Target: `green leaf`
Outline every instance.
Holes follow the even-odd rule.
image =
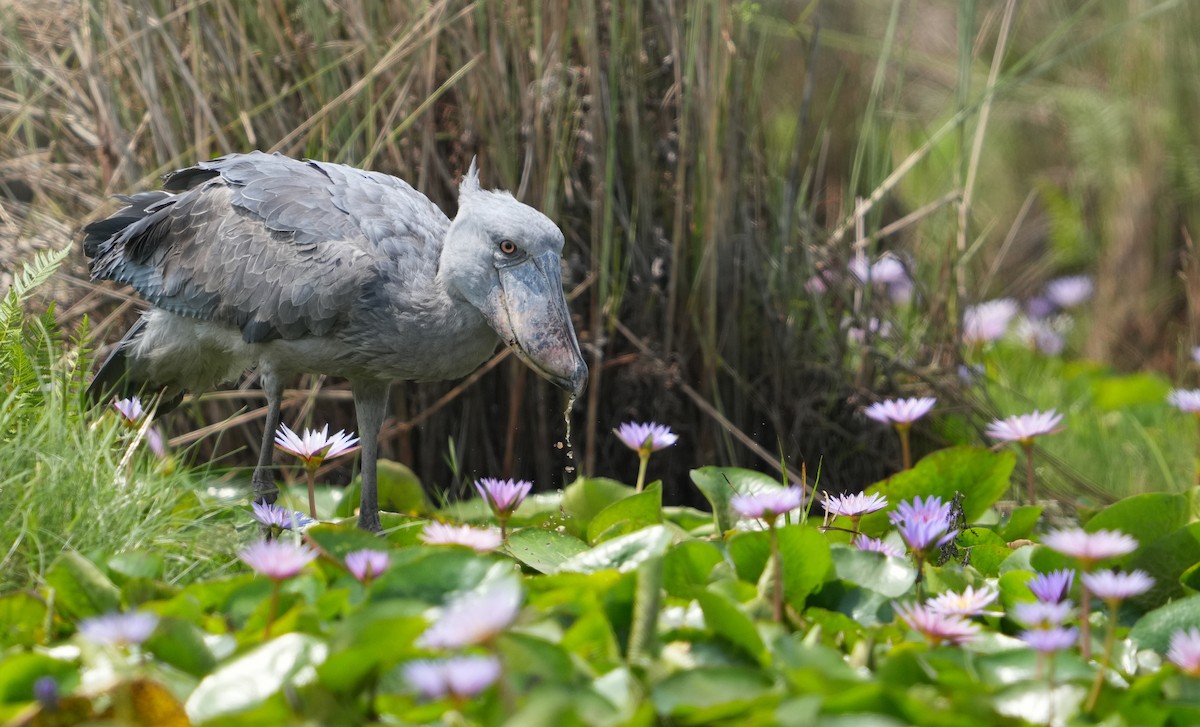
[[[1016,462],[1016,455],[1010,451],[994,452],[984,448],[959,446],[937,451],[923,458],[912,468],[866,488],[866,494],[878,493],[888,496],[888,506],[885,510],[867,515],[862,520],[861,531],[877,538],[890,528],[887,514],[901,502],[920,496],[924,498],[937,495],[945,502],[951,500],[959,492],[964,495],[963,510],[968,523],[975,523],[1009,488],[1009,479]]]
[[[707,582],[714,568],[724,560],[720,550],[710,542],[699,540],[689,540],[678,544],[667,552],[664,558],[664,588],[669,595],[679,598],[691,599],[695,589],[703,587]]]
[[[357,491],[352,501],[347,499],[348,489],[317,483],[314,488],[314,498],[318,515],[323,519],[331,516],[342,517],[343,508],[347,510],[345,517],[351,514],[358,508],[359,502]],[[307,516],[310,515],[307,484],[302,479],[300,484],[281,487],[276,504],[288,510],[299,512]]]
[[[1143,648],[1150,648],[1164,654],[1169,649],[1170,637],[1176,631],[1192,627],[1200,623],[1200,595],[1193,595],[1167,604],[1145,615],[1134,625],[1129,634],[1130,639]]]
[[[829,553],[829,544],[819,530],[809,525],[788,525],[784,528],[779,528],[779,550],[784,561],[784,594],[797,612],[804,612],[804,601],[833,574],[833,557]]]
[[[1184,589],[1181,580],[1185,572],[1200,562],[1200,522],[1174,531],[1135,552],[1129,564],[1131,568],[1139,568],[1148,572],[1156,581],[1151,590],[1135,599],[1135,603],[1143,609],[1149,609],[1162,605],[1171,599],[1184,595]]]
[[[520,562],[541,573],[551,573],[556,571],[562,563],[588,549],[587,543],[567,533],[530,527],[514,531],[509,534],[506,546],[507,551]]]
[[[41,677],[50,676],[61,682],[76,682],[76,668],[71,663],[39,653],[16,653],[7,655],[0,662],[0,703],[28,702],[34,700],[33,685]]]
[[[322,641],[306,634],[290,633],[279,637],[227,663],[199,683],[188,699],[185,706],[190,719],[196,723],[250,709],[284,688],[302,686],[316,678],[315,668],[324,662],[328,654],[328,646]]]
[[[752,620],[729,598],[713,591],[701,591],[696,594],[696,600],[703,612],[706,626],[717,636],[741,650],[760,665],[765,666],[769,663],[769,654]]]
[[[999,575],[1000,567],[1013,551],[1005,545],[987,544],[979,544],[970,549],[968,563],[986,577],[995,577]]]
[[[509,631],[497,639],[497,647],[503,662],[515,674],[520,675],[516,688],[520,692],[525,691],[531,682],[551,681],[556,682],[577,683],[581,681],[574,663],[569,653],[560,645],[533,635]]]
[[[999,528],[999,534],[1007,542],[1028,538],[1039,520],[1045,506],[1026,505],[1015,508]]]
[[[661,483],[656,482],[651,484],[645,491],[624,498],[606,507],[593,517],[587,526],[587,540],[593,544],[635,531],[647,526],[662,522],[662,494]]]
[[[718,532],[723,533],[733,528],[737,518],[730,508],[730,500],[734,494],[750,494],[782,488],[782,484],[769,476],[760,472],[741,468],[708,466],[690,471],[690,475],[693,482],[710,503]]]
[[[377,463],[377,486],[380,509],[388,512],[412,515],[426,515],[434,510],[427,496],[423,484],[414,472],[404,464],[380,458]],[[340,517],[350,517],[359,506],[361,498],[361,478],[357,477],[345,491],[337,504],[336,515]],[[319,512],[328,512],[318,505]]]
[[[712,724],[722,720],[730,720],[746,714],[755,708],[772,707],[777,698],[774,693],[772,680],[758,670],[729,667],[700,667],[675,673],[655,685],[652,689],[651,698],[660,716],[684,724]]]
[[[0,597],[0,623],[3,627],[0,631],[0,646],[18,645],[23,646],[31,646],[44,641],[47,622],[47,607],[44,601],[31,593],[17,592]]]
[[[644,561],[664,554],[674,538],[673,530],[664,525],[655,525],[644,529],[606,541],[563,562],[558,568],[558,572],[576,572],[587,573],[608,569],[615,569],[621,572],[626,572],[636,568]]]
[[[683,506],[663,506],[662,511],[665,519],[678,525],[683,529],[691,533],[695,534],[707,528],[710,532],[714,525],[712,514],[695,508]]]
[[[385,551],[389,550],[389,543],[377,535],[359,529],[353,526],[325,524],[317,524],[305,529],[305,536],[310,539],[323,551],[339,561],[344,559],[346,555],[352,552],[365,549]]]
[[[788,603],[798,611],[802,611],[805,599],[822,585],[833,572],[833,563],[829,545],[822,534],[814,526],[792,525],[777,528],[784,581],[784,594]],[[729,551],[740,579],[759,583],[760,589],[767,588],[768,584],[762,582],[763,574],[769,559],[769,533],[764,531],[737,533],[729,542]],[[769,599],[769,591],[764,591],[764,595]]]
[[[67,550],[62,553],[59,558],[46,573],[45,580],[54,591],[54,601],[56,606],[69,616],[78,619],[94,616],[118,610],[120,603],[120,591],[101,571],[97,566],[75,551]]]
[[[760,578],[769,558],[770,551],[769,540],[769,534],[765,531],[740,531],[733,534],[728,541],[728,551],[735,568],[736,574],[739,579],[750,583],[756,583]]]
[[[614,503],[634,494],[633,488],[611,479],[599,478],[581,478],[565,488],[562,499],[562,508],[569,517],[566,525],[573,533],[582,537],[586,534],[591,520],[600,512]]]
[[[157,579],[162,577],[164,565],[164,559],[161,553],[154,553],[141,550],[135,550],[116,554],[107,559],[106,565],[110,571],[126,579]]]
[[[1170,384],[1160,376],[1148,373],[1136,373],[1122,376],[1109,375],[1092,381],[1093,399],[1096,407],[1106,412],[1146,404],[1160,405],[1166,398],[1170,390]]]
[[[369,590],[372,602],[395,598],[412,598],[435,604],[443,602],[449,594],[474,589],[483,582],[512,573],[513,561],[492,556],[482,556],[463,548],[426,547],[417,549],[391,551],[393,561],[391,567],[372,583]]]
[[[837,576],[841,580],[875,591],[889,598],[897,598],[907,593],[916,581],[916,570],[907,559],[889,557],[881,553],[863,551],[845,546],[830,547],[832,560]]]
[[[1190,504],[1187,495],[1162,493],[1146,493],[1125,498],[1107,507],[1088,520],[1084,528],[1087,532],[1095,532],[1102,529],[1121,531],[1135,538],[1142,549],[1156,540],[1186,525],[1189,519]]]
[[[410,601],[393,599],[379,603],[373,603],[349,616],[337,625],[329,641],[330,655],[317,669],[322,685],[337,692],[349,692],[362,688],[372,674],[380,674],[416,652],[415,641],[430,625],[423,614],[424,609]]]
[[[204,640],[204,634],[198,627],[187,621],[173,618],[162,619],[152,635],[145,643],[144,648],[153,654],[156,659],[194,676],[202,677],[210,673],[216,665],[216,660]]]
[[[1179,581],[1184,588],[1186,593],[1190,595],[1200,592],[1200,562],[1198,562],[1190,567],[1181,574]]]

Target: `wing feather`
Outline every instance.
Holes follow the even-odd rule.
[[[86,227],[85,250],[92,258],[92,278],[128,283],[154,305],[177,314],[221,322],[240,328],[246,342],[327,334],[348,319],[355,304],[387,265],[418,285],[433,276],[449,219],[435,205],[401,179],[335,164],[298,161],[276,154],[255,153],[218,158],[168,175],[164,192],[144,193],[123,199],[130,205],[110,217]]]

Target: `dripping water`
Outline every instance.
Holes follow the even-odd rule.
[[[576,470],[574,459],[573,444],[571,440],[571,413],[576,399],[574,395],[569,395],[564,413],[565,429],[564,439],[565,443],[566,454],[568,462],[565,468],[564,485],[573,480]]]

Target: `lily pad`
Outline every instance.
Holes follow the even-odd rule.
[[[865,492],[884,494],[888,499],[888,507],[884,510],[864,516],[861,525],[861,531],[875,537],[882,535],[890,527],[887,514],[901,502],[918,497],[939,496],[944,503],[950,500],[959,492],[964,496],[963,509],[967,523],[975,523],[1010,487],[1009,479],[1016,462],[1016,455],[1010,451],[994,452],[985,448],[960,446],[934,452],[920,460],[914,467],[868,487]]]
[[[733,528],[737,518],[730,505],[731,498],[736,494],[749,494],[776,489],[781,489],[784,485],[763,473],[742,468],[709,466],[693,470],[689,473],[693,482],[710,503],[718,532],[723,533]]]
[[[317,675],[315,668],[324,662],[328,654],[328,647],[323,641],[307,634],[291,633],[279,637],[227,663],[199,683],[188,699],[185,706],[189,718],[197,723],[252,708],[285,687],[298,687],[315,680]]]
[[[588,549],[587,544],[572,535],[554,530],[545,530],[538,528],[524,528],[510,533],[506,545],[507,552],[522,563],[541,573],[551,573],[556,571],[564,562]]]
[[[645,491],[621,499],[604,508],[593,517],[587,527],[588,542],[595,543],[633,532],[647,526],[662,522],[662,494],[661,483],[656,482],[651,484]]]
[[[663,555],[674,538],[674,532],[665,525],[656,525],[606,541],[563,562],[558,568],[558,572],[576,572],[587,573],[608,569],[615,569],[621,572],[626,572],[637,568],[639,564],[651,558]]]

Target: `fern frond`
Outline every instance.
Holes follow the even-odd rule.
[[[14,330],[18,328],[24,313],[24,304],[34,289],[47,281],[59,268],[70,252],[70,247],[57,250],[46,250],[38,252],[31,261],[25,263],[20,274],[16,275],[10,288],[0,306],[0,348],[10,345]]]

